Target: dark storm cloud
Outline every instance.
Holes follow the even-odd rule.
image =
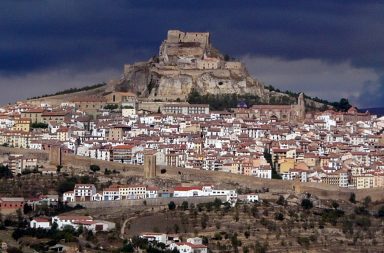
[[[172,0],[168,1],[102,1],[98,0],[86,1],[18,1],[10,0],[0,2],[0,76],[16,76],[68,69],[72,72],[95,72],[109,69],[120,70],[124,63],[147,59],[155,54],[168,29],[179,29],[189,31],[208,31],[212,33],[213,44],[223,52],[239,58],[245,56],[279,58],[288,62],[304,59],[315,59],[332,64],[348,62],[355,68],[367,68],[375,70],[379,76],[384,74],[384,35],[383,31],[384,17],[384,5],[379,1],[314,1],[309,0],[295,1],[254,0],[236,1],[223,0],[201,1]],[[384,103],[378,99],[374,102],[376,106]],[[355,100],[365,101],[357,95]]]

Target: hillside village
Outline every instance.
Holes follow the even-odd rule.
[[[80,156],[133,165],[143,165],[145,152],[154,152],[157,166],[167,166],[203,170],[221,171],[263,178],[281,178],[285,180],[299,180],[303,182],[316,182],[358,189],[364,188],[383,187],[384,150],[383,141],[383,119],[367,113],[361,113],[352,107],[346,112],[337,112],[330,110],[314,113],[306,113],[304,97],[300,96],[296,105],[255,105],[249,108],[242,104],[230,111],[211,111],[208,105],[180,103],[159,103],[160,112],[151,112],[140,108],[140,103],[133,93],[113,92],[101,97],[79,97],[55,106],[44,104],[38,106],[24,102],[2,107],[0,118],[0,143],[5,146],[39,150],[49,150],[54,146],[61,146],[61,152],[71,153]],[[9,166],[14,175],[22,174],[24,170],[32,170],[39,164],[36,158],[12,154],[2,163]],[[56,173],[56,167],[45,169],[44,173]]]
[[[338,111],[330,106],[317,104],[302,93],[292,97],[265,90],[263,85],[249,76],[243,64],[220,54],[210,43],[210,33],[187,33],[171,30],[160,47],[159,55],[148,62],[126,65],[121,80],[97,86],[97,92],[82,91],[67,95],[31,99],[0,107],[0,204],[0,238],[2,228],[6,228],[18,244],[32,246],[42,252],[74,252],[81,247],[98,252],[106,247],[117,252],[132,252],[145,249],[149,252],[189,252],[194,253],[239,251],[248,252],[251,247],[256,252],[265,252],[269,242],[277,249],[289,247],[295,252],[297,245],[316,248],[327,244],[328,234],[337,234],[336,244],[381,246],[381,232],[373,232],[381,225],[368,226],[367,215],[377,220],[384,216],[384,212],[367,196],[362,203],[357,201],[353,190],[384,188],[384,118],[350,107]],[[310,183],[351,192],[349,202],[331,203],[307,192],[293,191],[271,191],[262,185],[273,180],[292,184]],[[253,95],[259,98],[258,103],[249,104],[239,96],[236,105],[217,111],[207,103],[186,103],[191,92],[221,96],[226,94]],[[218,173],[232,176],[241,175],[252,181],[261,180],[261,188],[251,188],[238,182],[219,180]],[[184,171],[210,171],[211,182],[184,179]],[[285,236],[286,242],[280,239],[282,228],[294,227],[294,221],[299,224],[295,231],[306,235],[297,238],[289,233]],[[373,239],[362,240],[346,238],[353,227],[364,227],[364,233],[353,236]],[[280,95],[296,102],[271,104]],[[63,157],[74,160],[73,164],[83,162],[79,167],[65,166]],[[145,225],[145,215],[155,219],[154,224]],[[322,233],[325,221],[335,227]],[[354,224],[349,221],[354,214],[360,217]],[[28,237],[35,238],[37,242],[22,241]],[[47,244],[42,238],[50,238],[53,245]],[[256,239],[265,242],[257,244],[249,242]],[[187,216],[193,220],[193,224],[184,221]],[[108,234],[108,240],[103,241],[102,233]],[[222,225],[229,231],[218,232]],[[172,168],[175,175],[167,174]]]

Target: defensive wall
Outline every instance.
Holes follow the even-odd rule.
[[[71,202],[67,204],[70,206],[75,206],[78,204],[86,208],[116,208],[127,207],[142,206],[145,200],[146,206],[163,206],[167,204],[172,201],[177,205],[181,205],[185,200],[189,204],[194,203],[192,204],[206,203],[214,201],[216,199],[221,199],[224,203],[226,200],[226,196],[201,196],[197,197],[190,197],[186,198],[182,197],[158,198],[139,199],[135,200],[127,200],[105,201],[98,201],[76,202]]]
[[[166,172],[162,174],[160,167],[156,167],[156,173],[157,177],[165,179],[174,179],[180,181],[194,182],[204,184],[215,184],[219,185],[223,183],[233,185],[233,187],[248,187],[252,189],[259,189],[263,187],[269,188],[270,191],[276,193],[286,193],[290,192],[305,193],[307,192],[315,195],[320,198],[327,199],[340,199],[347,200],[353,191],[356,195],[357,200],[361,200],[367,196],[371,197],[373,201],[379,201],[384,200],[384,188],[358,189],[360,190],[340,188],[337,186],[318,183],[303,183],[295,181],[272,180],[257,178],[250,176],[214,171],[210,171],[172,167],[166,167]],[[144,167],[141,165],[130,165],[73,155],[74,154],[62,154],[62,165],[75,169],[83,170],[88,169],[90,165],[94,164],[99,166],[102,170],[106,168],[113,170],[121,171],[124,176],[144,176]],[[39,159],[48,160],[48,151],[24,149],[4,147],[0,147],[0,154],[7,154],[16,153],[23,154],[35,154]]]
[[[25,149],[19,148],[12,148],[8,147],[0,146],[0,153],[1,155],[12,154],[19,154],[28,155],[32,154],[34,156],[39,160],[44,160],[42,161],[48,160],[49,154],[49,152],[44,150]]]

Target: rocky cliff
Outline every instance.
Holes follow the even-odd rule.
[[[124,73],[122,79],[118,81],[113,81],[108,84],[107,91],[128,91],[135,92],[139,98],[145,99],[151,101],[183,101],[187,99],[192,90],[198,91],[201,95],[212,94],[216,95],[225,94],[233,94],[259,96],[259,103],[284,104],[292,104],[296,103],[297,96],[289,95],[285,93],[270,90],[265,87],[262,82],[250,76],[245,66],[241,62],[231,59],[227,56],[223,56],[218,50],[211,45],[209,33],[197,33],[183,32],[175,30],[169,30],[166,39],[161,43],[158,55],[145,62],[124,65]],[[325,105],[307,98],[306,104],[309,108],[316,109],[321,108]]]
[[[193,88],[203,95],[208,93],[213,94],[250,94],[258,96],[267,102],[268,92],[261,83],[250,76],[242,63],[235,61],[230,61],[221,54],[210,44],[209,37],[209,33],[185,33],[177,31],[169,31],[167,38],[160,46],[159,55],[146,62],[142,62],[129,65],[125,65],[123,79],[116,83],[111,83],[108,88],[110,90],[123,91],[133,91],[141,97],[151,100],[185,100]]]

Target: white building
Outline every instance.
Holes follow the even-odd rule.
[[[188,242],[181,242],[177,243],[173,243],[170,245],[170,249],[172,250],[176,248],[180,253],[207,253],[208,251],[208,250],[207,246],[200,244],[195,244]]]
[[[31,228],[35,228],[38,229],[36,228],[50,229],[51,227],[50,220],[45,218],[35,218],[31,221],[30,222],[30,226]]]
[[[94,194],[96,194],[96,189],[95,185],[91,184],[76,184],[74,190],[74,199],[76,202],[83,201],[91,201]]]
[[[161,233],[143,233],[139,236],[142,238],[143,238],[147,239],[150,242],[156,241],[157,242],[166,244],[166,243],[168,239],[167,234]]]

